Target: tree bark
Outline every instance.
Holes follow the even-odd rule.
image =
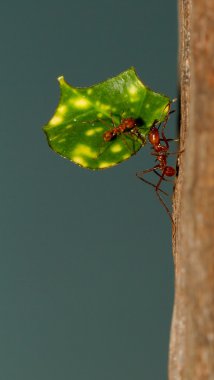
[[[185,151],[179,155],[179,173],[175,188],[173,212],[175,223],[173,227],[173,250],[175,266],[175,300],[171,332],[169,360],[169,380],[214,380],[214,0],[179,0],[180,44],[180,75],[181,97],[181,141],[180,149]]]

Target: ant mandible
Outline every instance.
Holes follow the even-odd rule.
[[[170,218],[173,223],[173,220],[170,212],[168,208],[158,192],[161,192],[166,195],[169,195],[160,188],[162,181],[167,180],[165,177],[173,177],[176,173],[175,168],[167,164],[167,159],[170,154],[177,154],[177,152],[169,152],[169,141],[177,141],[174,139],[167,139],[164,132],[170,113],[175,112],[173,111],[170,112],[170,103],[165,107],[168,107],[168,112],[164,122],[162,126],[161,135],[159,129],[155,126],[159,123],[156,119],[151,127],[149,132],[148,139],[152,146],[152,150],[151,154],[157,157],[156,159],[159,163],[153,167],[144,171],[136,173],[137,177],[146,183],[154,187],[157,197],[158,195],[159,200],[164,207]],[[154,184],[144,178],[145,173],[146,174],[150,172],[153,172],[160,177],[157,183],[158,184]],[[157,170],[160,170],[160,174]],[[164,144],[163,146],[162,141]]]

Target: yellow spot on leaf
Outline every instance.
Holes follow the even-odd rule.
[[[110,109],[110,106],[106,104],[101,104],[100,106],[101,110],[105,111],[106,110]]]
[[[91,136],[95,134],[96,133],[103,132],[103,128],[101,127],[95,127],[97,128],[87,130],[85,133],[86,136]]]
[[[88,89],[87,92],[88,96],[89,95],[94,91],[92,89]]]
[[[129,94],[134,95],[136,94],[138,90],[137,87],[136,87],[133,85],[131,85],[128,89]]]
[[[64,119],[60,116],[56,115],[55,114],[51,120],[50,120],[49,124],[52,126],[56,126],[60,124],[63,120]]]
[[[72,128],[72,124],[70,124],[66,126],[66,129],[68,129]]]
[[[164,111],[166,114],[169,112],[170,107],[169,103],[165,108]]]
[[[115,144],[117,145],[113,145],[111,148],[111,151],[114,153],[120,152],[122,149],[122,148],[119,144]]]
[[[87,163],[86,161],[83,157],[79,156],[73,156],[71,157],[72,161],[74,161],[76,163],[81,165],[85,167],[86,165],[87,167]]]
[[[62,143],[67,140],[65,138],[61,138],[63,139],[58,140],[58,143]]]
[[[113,165],[112,162],[106,162],[104,161],[99,164],[99,168],[105,168]]]
[[[103,130],[103,128],[102,127],[99,127],[95,128],[95,131],[98,132],[102,132]]]
[[[139,98],[133,95],[132,95],[130,99],[131,103],[137,102],[139,99]]]
[[[78,144],[74,150],[73,149],[73,154],[79,156],[79,157],[84,156],[91,158],[96,158],[96,152],[95,152],[88,146],[84,144]]]
[[[102,113],[98,113],[97,116],[98,118],[102,118],[103,114]]]
[[[130,157],[130,154],[126,153],[128,154],[124,154],[122,158],[125,160],[126,159]]]
[[[57,110],[58,113],[64,115],[62,114],[66,114],[65,113],[67,109],[68,108],[64,105],[60,105]]]
[[[89,107],[90,103],[87,99],[83,98],[78,98],[74,100],[72,98],[71,103],[73,103],[74,106],[81,109],[84,109]]]
[[[86,137],[87,136],[91,136],[95,134],[95,130],[93,129],[91,129],[85,132]]]

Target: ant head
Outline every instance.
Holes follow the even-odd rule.
[[[149,140],[152,145],[158,145],[160,141],[159,132],[158,128],[156,127],[154,123],[153,122],[152,128],[151,126],[150,131],[148,137]]]
[[[114,137],[114,133],[110,130],[108,131],[107,131],[103,134],[103,138],[105,142],[107,142],[111,141]]]
[[[150,129],[150,133],[158,133],[159,131],[158,127],[159,129],[159,127],[154,126],[156,125],[152,125]]]

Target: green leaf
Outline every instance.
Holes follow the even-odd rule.
[[[167,113],[168,109],[167,105],[171,102],[169,98],[163,95],[154,92],[143,84],[136,74],[134,68],[130,68],[117,76],[90,87],[82,88],[71,87],[62,76],[58,78],[61,92],[60,100],[53,117],[44,128],[50,147],[56,152],[62,156],[85,168],[94,169],[99,169],[111,167],[127,159],[133,155],[144,145],[143,141],[147,135],[154,120],[163,121]],[[104,141],[103,134],[114,127],[119,125],[122,119],[130,117],[138,121],[138,129],[141,139],[128,132],[120,134],[110,141]]]

